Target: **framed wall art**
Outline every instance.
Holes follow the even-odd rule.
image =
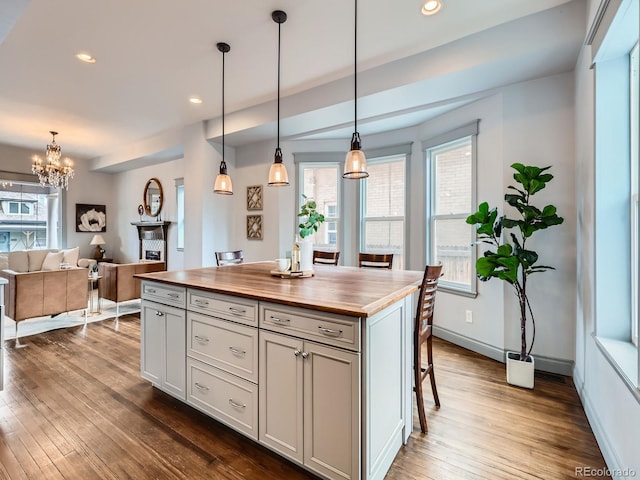
[[[247,215],[247,239],[252,240],[263,240],[263,232],[262,225],[263,215]]]
[[[76,204],[76,232],[106,232],[106,205],[82,204]]]
[[[247,210],[263,210],[263,187],[264,186],[260,185],[247,186]]]

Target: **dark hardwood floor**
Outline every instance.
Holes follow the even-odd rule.
[[[121,318],[116,332],[113,319],[24,338],[25,348],[14,348],[14,340],[5,341],[5,389],[0,394],[0,479],[163,479],[282,479],[315,478],[309,473],[156,389],[139,376],[139,318],[132,316]],[[424,386],[429,434],[421,435],[416,412],[413,433],[407,445],[401,449],[387,477],[391,479],[555,479],[576,478],[575,467],[605,468],[604,463],[570,378],[551,376],[537,379],[534,391],[506,386],[503,365],[437,339],[434,343],[437,382],[442,408],[435,410],[427,381]]]

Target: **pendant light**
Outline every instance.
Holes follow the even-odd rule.
[[[225,160],[225,144],[224,140],[225,130],[224,126],[225,116],[224,88],[225,82],[225,54],[230,51],[230,46],[226,43],[221,42],[216,44],[218,49],[222,54],[222,159],[220,165],[219,173],[216,178],[214,188],[214,193],[224,195],[233,195],[231,178],[229,177]]]
[[[274,157],[274,163],[272,163],[269,171],[268,186],[289,186],[288,176],[285,164],[283,162],[282,153],[279,142],[280,138],[280,52],[281,24],[285,22],[287,18],[286,12],[280,10],[272,11],[272,18],[278,25],[278,59],[277,88],[277,144]]]
[[[355,9],[354,20],[354,132],[352,136],[350,151],[346,154],[343,176],[343,178],[354,179],[359,179],[368,177],[369,175],[367,171],[366,158],[364,153],[361,149],[361,143],[360,136],[357,130],[357,0],[354,0]]]

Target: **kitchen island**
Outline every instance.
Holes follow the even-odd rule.
[[[283,278],[272,276],[274,261],[136,275],[142,279],[141,348],[141,374],[155,386],[222,422],[319,475],[331,479],[382,479],[412,430],[412,410],[411,341],[414,293],[419,287],[423,272],[316,266],[315,276],[308,278]]]

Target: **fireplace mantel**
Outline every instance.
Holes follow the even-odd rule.
[[[173,222],[167,221],[149,221],[147,222],[131,222],[137,229],[139,241],[139,260],[163,260],[167,265],[168,227]],[[146,251],[152,251],[144,247],[147,242],[157,242],[158,245],[161,245],[160,250],[163,255],[161,258],[147,258]]]

